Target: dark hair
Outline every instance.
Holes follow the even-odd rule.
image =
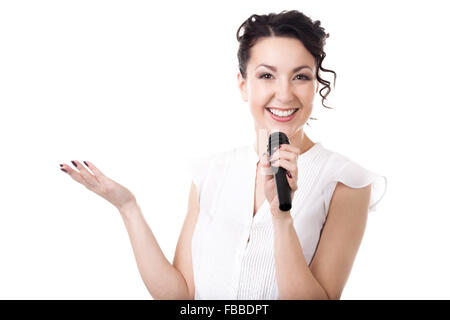
[[[313,21],[302,13],[296,10],[287,11],[285,10],[278,14],[272,13],[265,15],[261,15],[253,14],[245,21],[241,25],[238,29],[236,35],[239,45],[238,53],[239,69],[244,79],[247,77],[246,70],[248,61],[250,57],[250,50],[260,37],[274,37],[279,36],[299,39],[310,53],[314,56],[316,64],[316,69],[315,74],[318,81],[324,86],[319,92],[322,97],[322,105],[327,108],[334,109],[325,105],[324,102],[331,90],[329,81],[325,80],[320,77],[319,70],[326,72],[332,72],[334,75],[334,88],[336,80],[336,73],[331,70],[323,69],[322,63],[326,55],[323,49],[325,44],[326,38],[330,37],[320,25],[320,21]],[[245,28],[243,35],[239,36],[241,28]],[[327,91],[323,96],[322,91],[326,89]]]

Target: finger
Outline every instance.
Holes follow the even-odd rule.
[[[272,163],[271,163],[273,167],[281,167],[291,172],[294,172],[297,166],[290,161],[283,159],[279,159],[275,161],[272,161]]]
[[[298,158],[298,156],[295,152],[291,151],[283,150],[278,150],[274,153],[273,153],[269,160],[269,161],[273,161],[279,159],[287,159],[291,161],[296,162]]]
[[[300,155],[301,151],[300,149],[290,144],[283,144],[280,146],[280,150],[292,152],[298,155]]]
[[[298,157],[295,152],[287,151],[282,151],[282,157],[278,160],[283,160],[287,161],[287,163],[286,167],[282,166],[284,168],[289,172],[294,180],[297,180],[298,174]],[[279,167],[279,162],[277,164]]]
[[[85,161],[83,161],[86,165],[94,174],[99,180],[103,179],[105,177],[103,173],[91,162]]]
[[[289,172],[288,170],[286,174],[288,183],[291,189],[291,191],[296,191],[298,187],[297,183],[297,179],[295,179],[293,175],[289,176]]]
[[[79,170],[81,176],[88,185],[93,187],[94,186],[98,184],[99,182],[96,177],[89,172],[80,162],[76,160],[71,160],[72,164]]]
[[[282,160],[278,160],[272,164],[272,165],[278,169],[280,166],[286,170],[286,175],[289,185],[294,192],[297,188],[297,178],[298,174],[297,165],[283,159]]]
[[[270,163],[268,160],[268,154],[266,153],[261,160],[262,162],[262,169],[264,176],[264,180],[267,181],[274,179],[272,170],[270,167]]]
[[[78,171],[70,167],[69,165],[65,164],[61,164],[61,169],[67,173],[72,179],[85,186],[88,187],[85,180],[84,179]]]
[[[264,152],[260,160],[261,162],[262,167],[268,167],[269,163],[268,158],[268,153],[266,152]]]

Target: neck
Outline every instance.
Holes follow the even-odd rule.
[[[288,137],[290,144],[300,149],[300,154],[305,152],[311,148],[314,144],[304,132],[303,129],[301,129]],[[263,156],[264,152],[267,152],[267,145],[270,134],[266,129],[257,130],[256,141],[253,147],[258,156],[260,160]]]

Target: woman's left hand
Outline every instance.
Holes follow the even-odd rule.
[[[287,212],[281,211],[279,208],[279,202],[275,182],[274,175],[270,166],[275,167],[281,167],[287,170],[286,175],[288,183],[291,189],[291,199],[293,199],[295,192],[298,188],[297,182],[298,178],[298,171],[297,162],[300,151],[299,149],[289,144],[282,144],[273,154],[269,160],[267,152],[263,160],[263,166],[265,173],[265,181],[264,190],[265,196],[270,205],[271,212],[274,218],[285,217]]]

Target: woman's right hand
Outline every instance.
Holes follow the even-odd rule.
[[[60,164],[62,170],[71,176],[71,178],[83,185],[87,188],[105,199],[116,207],[120,211],[126,206],[136,204],[136,197],[125,187],[107,177],[90,162],[84,161],[85,165],[94,173],[92,174],[77,160],[71,162],[79,171],[73,169],[68,165],[64,164]]]

